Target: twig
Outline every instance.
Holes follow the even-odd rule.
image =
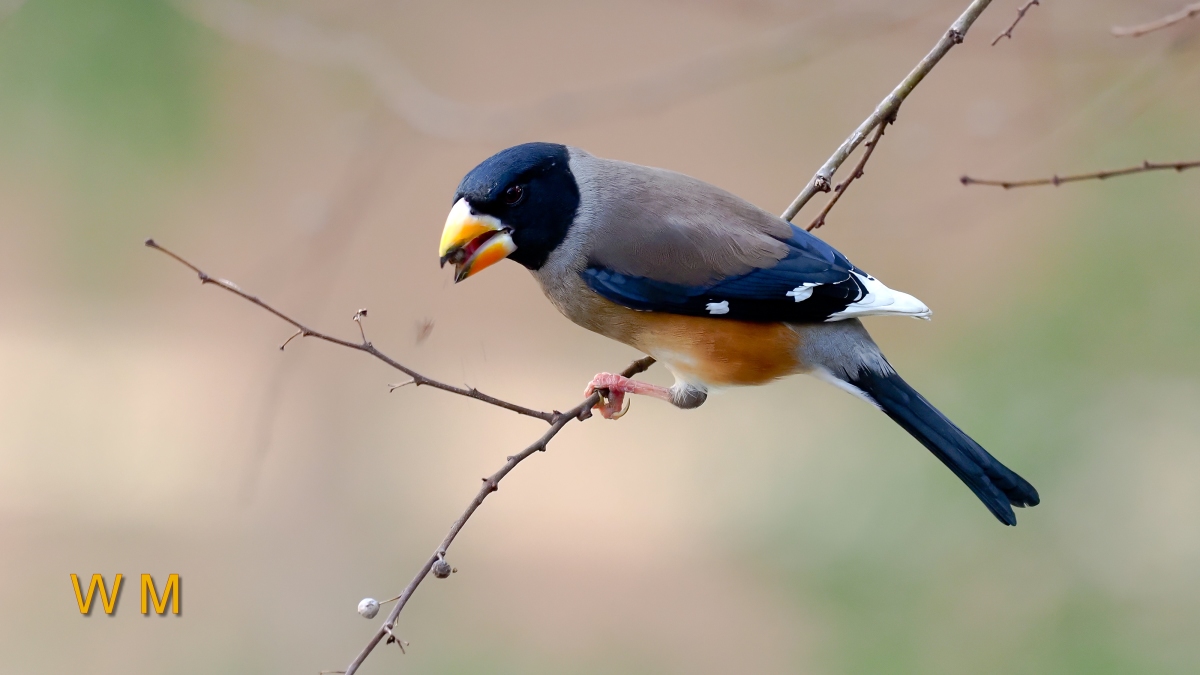
[[[401,594],[395,606],[384,623],[362,651],[346,669],[346,675],[353,675],[381,640],[391,632],[402,610],[418,586],[429,574],[434,564],[444,557],[446,552],[467,521],[488,495],[497,490],[501,480],[519,464],[536,452],[545,451],[550,440],[554,438],[565,425],[576,419],[582,420],[588,418],[593,407],[600,401],[601,393],[596,392],[557,418],[539,439],[515,455],[509,457],[504,465],[490,476],[482,480],[482,487],[461,516],[453,524],[449,532],[441,544],[432,554]],[[645,357],[634,362],[621,373],[624,377],[632,377],[648,369],[654,362],[653,357]]]
[[[1147,23],[1126,27],[1114,26],[1111,30],[1116,37],[1139,37],[1148,33],[1166,28],[1193,17],[1200,15],[1200,1],[1185,6],[1176,12]]]
[[[817,192],[829,192],[833,175],[849,156],[866,138],[869,133],[886,120],[894,120],[901,104],[914,89],[948,52],[954,45],[962,43],[967,32],[981,13],[987,8],[992,0],[973,0],[965,11],[951,26],[933,48],[886,98],[882,100],[875,110],[840,146],[818,171],[780,217],[790,222]]]
[[[390,628],[384,628],[385,631],[388,636],[387,644],[395,643],[400,649],[403,655],[407,653],[405,647],[408,643],[394,634]]]
[[[1200,167],[1200,161],[1196,161],[1173,163],[1156,163],[1145,160],[1142,164],[1127,168],[1089,173],[1064,176],[1055,175],[1049,178],[1012,181],[1005,181],[978,179],[965,175],[960,178],[960,182],[965,186],[975,185],[996,186],[1006,189],[1045,185],[1059,186],[1064,183],[1092,180],[1103,180],[1108,178],[1152,171],[1171,170],[1182,172],[1188,169]]]
[[[232,282],[211,276],[183,258],[158,244],[151,238],[144,242],[147,247],[160,251],[195,272],[203,284],[214,284],[260,307],[296,328],[297,332],[288,341],[296,337],[312,337],[369,354],[409,376],[416,386],[427,386],[484,402],[523,415],[536,418],[552,424],[558,419],[560,414],[535,410],[499,399],[483,393],[474,388],[456,387],[425,376],[386,355],[365,339],[365,331],[361,344],[344,340],[314,330],[276,309],[259,298],[246,292]],[[364,310],[354,316],[361,330],[360,318],[366,314]]]
[[[295,332],[282,343],[279,348],[282,351],[284,351],[286,347],[291,341],[297,337],[303,337],[305,334],[304,330],[300,329]]]
[[[359,329],[363,344],[369,344],[369,343],[365,335],[365,330],[361,321],[368,316],[368,311],[365,307],[357,311],[352,318],[358,327]]]
[[[1029,10],[1034,6],[1040,4],[1039,0],[1030,0],[1019,9],[1016,17],[1010,26],[996,37],[991,44],[994,48],[1002,39],[1007,38],[1011,39],[1013,31]]]
[[[878,126],[872,139],[866,143],[866,149],[851,175],[834,188],[834,195],[825,206],[818,215],[806,229],[810,232],[823,226],[827,215],[841,198],[854,180],[863,177],[866,165],[885,132],[888,122]]]

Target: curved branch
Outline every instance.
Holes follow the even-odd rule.
[[[790,222],[817,192],[830,192],[832,176],[858,146],[866,139],[868,134],[885,121],[894,119],[901,105],[911,92],[954,46],[963,42],[966,34],[977,18],[990,4],[991,0],[974,0],[931,50],[886,98],[882,100],[875,110],[839,147],[814,176],[780,217]]]
[[[1056,187],[1064,183],[1076,182],[1088,180],[1103,180],[1109,178],[1153,171],[1170,170],[1181,172],[1193,168],[1200,167],[1200,161],[1172,163],[1156,163],[1145,160],[1142,164],[1121,169],[1063,176],[1054,175],[1048,178],[1007,181],[979,179],[964,175],[959,180],[964,186],[977,185],[994,186],[1006,189],[1035,186],[1052,185]]]
[[[152,239],[147,239],[144,243],[147,247],[160,251],[195,272],[203,284],[213,284],[258,306],[293,326],[298,330],[281,345],[281,350],[295,337],[312,337],[341,346],[367,353],[412,378],[411,384],[419,386],[423,385],[473,399],[523,415],[539,419],[551,424],[555,423],[560,415],[556,413],[539,411],[502,400],[483,393],[474,388],[457,387],[430,378],[396,361],[376,348],[370,341],[366,340],[365,332],[361,333],[363,339],[361,343],[344,340],[312,329],[280,311],[257,297],[244,291],[233,282],[209,275],[182,257],[159,245]],[[359,310],[354,319],[362,331],[361,318],[366,315],[366,310]]]

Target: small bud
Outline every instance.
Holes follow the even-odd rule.
[[[443,559],[439,559],[432,567],[432,572],[435,577],[441,579],[447,578],[451,574],[452,570],[450,564]]]
[[[372,619],[377,615],[380,608],[380,605],[378,601],[372,598],[365,598],[358,604],[358,613],[368,619]]]

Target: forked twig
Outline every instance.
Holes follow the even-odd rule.
[[[854,180],[863,177],[866,165],[885,132],[888,122],[878,126],[873,137],[866,145],[866,149],[851,175],[834,188],[834,195],[828,202],[818,215],[806,229],[810,232],[823,226],[827,215],[841,198]]]
[[[1031,8],[1036,5],[1040,5],[1039,0],[1029,0],[1019,9],[1016,17],[1010,26],[996,37],[991,44],[994,48],[1002,39],[1007,38],[1011,39],[1013,31]]]
[[[802,208],[819,192],[830,192],[833,175],[853,152],[877,126],[895,118],[902,103],[915,88],[954,46],[963,42],[968,31],[979,16],[988,6],[992,0],[973,0],[965,11],[951,26],[933,48],[901,82],[898,86],[881,101],[873,112],[839,147],[814,175],[781,216],[784,220],[792,221]]]

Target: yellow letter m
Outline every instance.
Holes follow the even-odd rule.
[[[179,574],[170,574],[164,589],[161,603],[150,574],[141,574],[141,614],[147,614],[149,610],[149,604],[153,604],[155,612],[160,615],[166,612],[168,598],[171,598],[171,612],[177,615],[180,613],[179,605],[180,601]]]
[[[71,579],[81,614],[88,615],[95,592],[98,588],[104,613],[112,615],[119,592],[123,574],[116,574],[111,595],[107,591],[101,574],[93,574],[85,598],[81,591],[78,575],[71,573]]]

